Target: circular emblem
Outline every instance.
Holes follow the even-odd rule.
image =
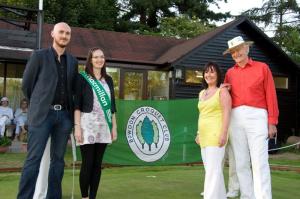
[[[96,141],[95,140],[94,136],[90,135],[89,137],[88,135],[88,142],[92,144]]]
[[[170,143],[170,134],[168,126],[163,116],[159,111],[152,107],[147,106],[143,106],[136,109],[130,116],[127,123],[126,133],[126,137],[129,145],[131,149],[138,158],[146,162],[153,162],[159,160],[167,151],[169,147]]]

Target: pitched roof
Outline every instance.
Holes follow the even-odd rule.
[[[108,60],[147,63],[156,64],[156,59],[162,54],[170,48],[187,40],[182,39],[169,38],[158,36],[137,35],[137,34],[126,33],[92,29],[72,27],[72,36],[71,41],[67,48],[67,50],[79,59],[85,59],[89,49],[93,47],[97,46],[103,49],[106,57]],[[53,24],[43,24],[42,37],[42,47],[44,48],[49,46],[52,44],[51,31],[53,27]],[[16,34],[23,31],[22,29],[12,25],[0,21],[0,29],[11,30],[15,30]],[[8,46],[8,42],[14,47],[18,46],[27,47],[19,42],[17,37],[10,40],[11,41],[1,42],[0,40],[0,45]],[[31,31],[36,31],[36,24],[32,24]],[[27,39],[24,36],[23,39]]]
[[[85,59],[88,51],[91,47],[100,46],[104,51],[105,55],[108,60],[117,61],[131,62],[153,64],[163,65],[164,64],[171,63],[180,58],[195,48],[201,45],[236,22],[237,21],[233,21],[204,34],[188,40],[156,36],[136,35],[138,34],[125,33],[101,30],[89,29],[86,28],[72,27],[72,36],[71,41],[67,48],[67,50],[79,59]],[[49,46],[53,43],[50,34],[54,24],[43,24],[42,41],[42,47],[44,48]],[[0,28],[5,29],[14,29],[12,30],[21,29],[3,22],[0,22]],[[32,31],[36,31],[36,26],[34,23],[31,27]],[[18,41],[13,43],[20,44]]]
[[[167,38],[156,36],[136,35],[138,34],[125,33],[101,30],[90,29],[84,28],[72,27],[72,36],[71,41],[67,49],[71,53],[78,58],[85,59],[89,49],[93,47],[98,46],[103,49],[105,55],[108,60],[127,61],[131,62],[150,63],[156,63],[156,59],[167,50],[175,45],[182,43],[182,42],[186,40],[171,38]],[[50,46],[52,42],[52,39],[49,35],[54,25],[45,24],[43,30],[43,42],[42,46],[45,47]]]
[[[194,38],[181,43],[174,46],[169,49],[156,60],[157,63],[172,63],[178,60],[196,48],[201,46],[206,44],[205,43],[221,34],[231,28],[241,25],[246,25],[249,31],[256,32],[259,36],[263,38],[264,45],[270,46],[270,49],[277,51],[278,56],[283,57],[287,61],[291,63],[299,69],[300,65],[296,63],[274,42],[257,26],[246,17],[245,16],[241,16],[236,19],[213,30],[204,34],[198,36]]]
[[[225,31],[240,24],[245,24],[258,34],[262,36],[267,44],[274,48],[285,58],[291,60],[280,48],[253,23],[245,17],[241,17],[235,20],[206,33],[189,40],[155,36],[150,36],[127,33],[91,29],[75,27],[72,27],[72,38],[67,50],[79,59],[85,60],[88,50],[93,47],[97,46],[103,49],[107,60],[117,62],[142,63],[147,64],[164,65],[175,62],[196,48],[199,47]],[[42,41],[42,47],[48,47],[53,43],[50,34],[54,24],[43,24]],[[10,29],[15,30],[19,28],[0,21],[0,29]],[[32,24],[32,31],[35,31],[36,25]],[[20,44],[20,40],[14,44]],[[28,55],[23,53],[23,56]]]
[[[232,21],[211,31],[198,36],[188,40],[169,49],[163,54],[156,61],[160,63],[171,63],[179,59],[195,48],[200,46],[211,39],[212,38],[225,30],[229,27],[238,22],[236,21]]]

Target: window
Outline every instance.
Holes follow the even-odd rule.
[[[140,100],[144,99],[144,75],[145,75],[143,71],[139,71],[129,70],[128,71],[124,71],[124,79],[123,86],[124,84],[123,90],[124,94],[123,99],[128,100]]]
[[[83,64],[78,64],[78,70],[79,72],[84,70],[85,69],[85,65]]]
[[[289,88],[289,84],[288,77],[274,77],[275,87],[278,89],[287,89]]]
[[[19,107],[19,104],[22,98],[24,98],[21,87],[22,85],[22,78],[25,67],[25,64],[10,63],[4,64],[6,63],[0,63],[0,96],[7,96],[9,99],[9,106],[15,110],[15,109]]]
[[[148,74],[148,82],[147,95],[148,99],[161,100],[165,100],[169,98],[169,83],[168,72],[160,71],[149,71]]]
[[[119,87],[120,83],[119,85],[120,77],[120,69],[116,68],[107,67],[106,70],[108,74],[112,77],[114,85],[114,89],[115,97],[117,100],[119,97],[119,92],[120,88],[119,90],[120,86]]]
[[[185,70],[185,82],[187,83],[198,84],[202,83],[203,76],[202,75],[202,71],[200,70]]]

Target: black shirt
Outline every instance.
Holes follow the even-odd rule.
[[[54,57],[56,64],[57,71],[58,77],[58,81],[56,87],[55,95],[53,101],[52,100],[52,105],[59,104],[63,106],[63,107],[67,109],[69,108],[68,99],[67,79],[67,65],[66,52],[63,53],[60,57],[60,61],[59,61],[57,52],[55,50],[52,46],[51,48],[53,51]]]

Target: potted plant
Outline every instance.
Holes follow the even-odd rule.
[[[12,142],[11,141],[8,137],[4,136],[5,137],[1,137],[0,140],[0,153],[4,153],[8,151],[8,149]]]

